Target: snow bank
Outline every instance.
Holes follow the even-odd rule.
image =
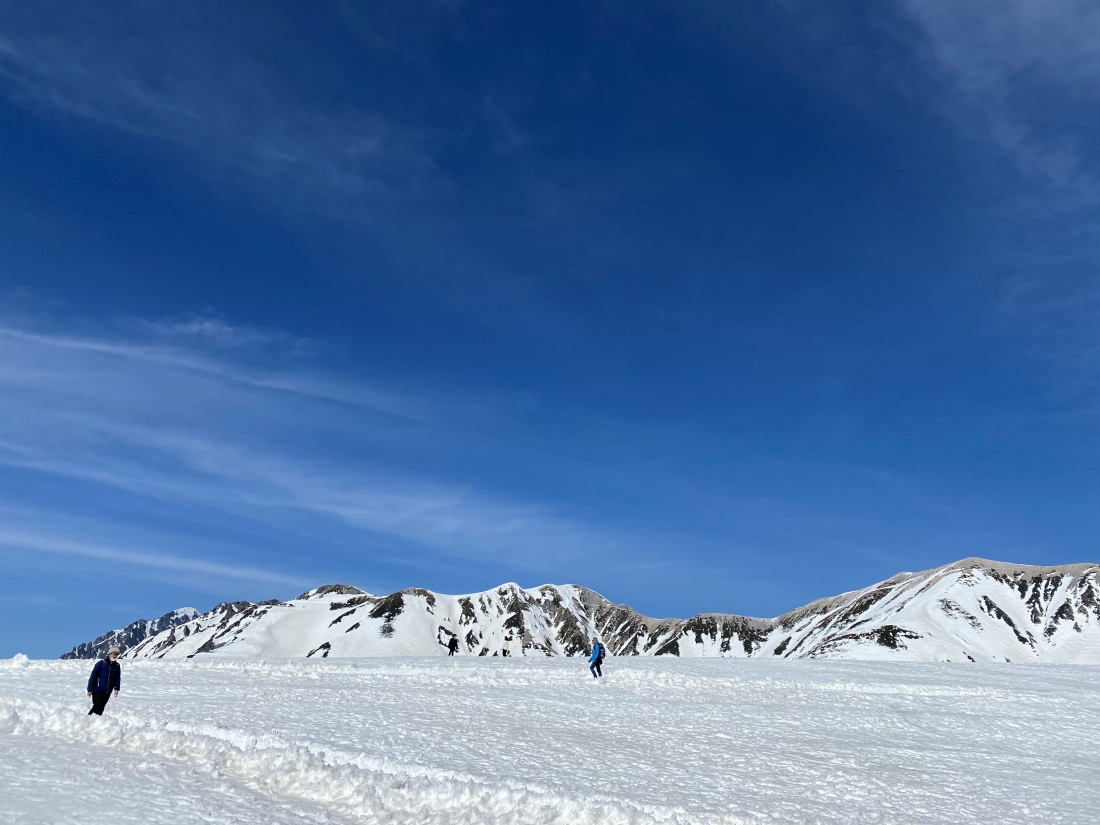
[[[14,699],[0,703],[0,734],[54,737],[73,744],[112,748],[122,752],[171,759],[217,775],[225,774],[254,792],[308,802],[336,810],[361,822],[480,823],[632,823],[680,821],[673,813],[652,811],[648,814],[624,799],[603,803],[571,799],[541,788],[486,783],[454,772],[387,764],[387,760],[307,742],[297,742],[209,725],[192,725],[137,718],[124,712],[118,719],[88,720],[84,712],[54,704]]]
[[[595,684],[580,662],[565,660],[197,660],[124,663],[124,694],[109,703],[104,718],[88,717],[83,689],[89,663],[28,661],[24,658],[0,662],[0,818],[18,822],[86,821],[89,806],[113,823],[419,823],[692,824],[729,823],[1094,823],[1093,786],[1100,764],[1095,742],[1100,731],[1100,668],[1082,666],[940,665],[732,660],[613,659],[606,680]]]

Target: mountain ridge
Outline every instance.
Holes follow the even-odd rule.
[[[145,635],[125,650],[124,658],[182,658],[200,655],[273,657],[443,655],[451,634],[459,637],[460,656],[588,655],[592,636],[599,636],[612,655],[649,655],[981,661],[1100,662],[1100,566],[1086,563],[1056,566],[1021,565],[970,557],[941,567],[914,573],[901,573],[865,588],[820,599],[771,619],[705,612],[686,619],[649,617],[581,585],[546,585],[526,589],[512,582],[482,592],[454,596],[412,587],[379,597],[348,584],[322,585],[285,602],[223,602],[207,612]],[[104,637],[73,649],[66,658],[83,649],[92,655]]]
[[[139,619],[127,625],[123,628],[109,631],[93,640],[76,646],[70,651],[62,655],[60,659],[84,659],[101,658],[106,655],[110,648],[116,645],[125,650],[166,629],[172,628],[198,617],[199,613],[194,607],[183,607],[169,612],[154,620]]]

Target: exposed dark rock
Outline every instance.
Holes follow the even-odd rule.
[[[400,592],[410,595],[416,595],[424,597],[429,608],[434,608],[436,602],[434,594],[427,590],[422,588],[408,588]]]
[[[395,617],[401,613],[404,607],[404,598],[402,592],[397,592],[379,600],[370,613],[370,617],[376,619],[381,618],[387,624],[391,623]]]
[[[357,596],[342,602],[332,602],[330,605],[330,610],[342,610],[353,607],[356,607],[369,602],[373,600],[372,597],[367,596]]]
[[[952,616],[956,616],[965,620],[973,628],[980,631],[982,627],[980,620],[961,607],[958,603],[948,599],[941,599],[939,603],[944,612],[948,615]]]
[[[364,595],[364,591],[354,586],[343,584],[332,584],[319,587],[304,593],[298,596],[296,600],[301,600],[320,597],[326,595],[332,594],[347,595]]]
[[[1018,640],[1023,644],[1034,647],[1034,639],[1024,636],[1016,626],[1008,614],[987,596],[982,596],[981,603],[986,611],[990,615],[1003,621],[1013,632]]]
[[[193,658],[197,655],[212,652],[220,646],[215,643],[214,638],[210,638],[198,649],[186,658]]]
[[[886,587],[881,587],[860,597],[851,604],[838,619],[838,623],[846,622],[850,622],[868,610],[878,602],[890,594],[890,589]]]
[[[460,623],[471,623],[476,621],[477,615],[474,609],[473,604],[470,598],[465,597],[458,600],[462,610],[462,614],[460,619]]]
[[[895,625],[885,625],[871,632],[878,644],[893,649],[904,648],[904,645],[900,643],[899,639],[906,639],[913,640],[922,638],[922,635],[899,627]]]
[[[1044,635],[1048,638],[1055,634],[1059,621],[1073,621],[1075,616],[1074,611],[1068,601],[1062,604],[1055,613],[1044,631]]]
[[[354,608],[341,614],[329,623],[329,628],[341,622],[345,618],[355,613],[356,611]]]
[[[89,642],[78,645],[60,657],[62,659],[99,659],[105,657],[110,647],[117,645],[122,652],[167,629],[176,627],[185,623],[199,614],[192,607],[170,612],[153,621],[140,619],[119,630],[112,630]]]
[[[907,649],[902,639],[914,640],[922,638],[922,635],[895,625],[887,624],[863,633],[847,633],[831,637],[815,647],[808,654],[810,658],[816,658],[824,654],[835,651],[845,646],[849,642],[872,641],[882,646],[894,649]]]
[[[658,649],[655,653],[656,656],[667,655],[680,656],[679,642],[678,639],[673,639]]]

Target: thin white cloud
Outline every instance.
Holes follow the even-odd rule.
[[[189,341],[181,340],[177,346],[124,342],[75,336],[42,334],[0,325],[0,338],[43,349],[64,350],[109,356],[173,369],[206,374],[245,385],[297,394],[376,410],[392,415],[419,421],[430,421],[429,413],[411,396],[396,394],[364,385],[331,380],[315,375],[297,375],[291,372],[273,373],[246,369],[225,360],[219,360],[187,345]],[[218,341],[232,341],[233,347],[260,346],[283,341],[280,336],[234,327],[219,321],[216,328]],[[21,370],[22,358],[12,357],[0,369],[10,376]],[[171,322],[144,322],[134,326],[161,331],[172,328]],[[314,349],[307,344],[301,349]]]
[[[337,383],[334,392],[284,395],[283,388],[302,380],[274,375],[256,380],[228,359],[171,348],[0,329],[0,465],[48,473],[165,502],[188,503],[270,523],[279,522],[289,510],[354,531],[411,542],[454,557],[529,564],[549,554],[561,560],[587,553],[614,553],[621,545],[592,527],[556,515],[545,505],[510,502],[474,491],[468,486],[412,476],[400,461],[385,463],[374,456],[422,452],[425,440],[462,437],[438,424],[428,425],[409,419],[380,419],[353,407],[335,408],[322,402],[367,393],[352,382]]]
[[[282,346],[291,354],[314,354],[322,347],[321,342],[310,339],[292,336],[280,331],[264,330],[253,327],[231,324],[219,317],[189,314],[183,317],[162,319],[153,321],[141,320],[135,321],[131,324],[137,331],[146,333],[165,343],[183,343],[187,345],[205,344],[219,349]]]
[[[1072,104],[1075,93],[1091,100],[1100,84],[1100,6],[1076,0],[1053,3],[1011,0],[987,6],[959,0],[936,2],[905,0],[901,6],[926,37],[922,56],[927,70],[947,83],[948,95],[930,103],[963,125],[986,138],[1008,154],[1027,173],[1037,175],[1058,187],[1071,188],[1084,203],[1095,203],[1099,193],[1094,172],[1081,156],[1079,143],[1088,136],[1071,112],[1050,112],[1049,102]]]
[[[226,31],[197,34],[186,10],[157,6],[123,8],[91,2],[76,8],[52,8],[47,4],[0,10],[0,91],[18,102],[160,141],[200,161],[199,172],[224,184],[228,179],[285,210],[382,225],[428,187],[438,186],[442,177],[415,131],[378,114],[350,109],[319,109],[298,98],[290,87],[268,67],[247,57],[240,43],[226,42]]]
[[[1052,407],[1062,417],[1095,416],[1100,345],[1100,294],[1092,274],[1100,246],[1100,147],[1093,105],[1100,86],[1100,5],[1082,0],[1047,3],[1033,0],[1009,0],[991,5],[955,0],[927,2],[904,0],[902,7],[924,36],[920,62],[944,94],[926,102],[1021,169],[1026,184],[997,195],[993,232],[997,240],[988,253],[988,262],[997,274],[991,281],[995,304],[1026,342]]]
[[[305,586],[310,583],[305,579],[255,567],[219,563],[146,550],[101,545],[45,535],[39,532],[24,532],[0,530],[0,547],[11,549],[70,555],[178,572],[202,574],[238,580],[298,586]]]

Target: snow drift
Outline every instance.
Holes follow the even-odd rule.
[[[124,661],[123,691],[102,717],[88,717],[84,686],[90,662],[0,660],[0,819],[12,823],[110,823],[114,825],[659,825],[995,825],[1096,823],[1096,778],[1100,773],[1100,667],[963,665],[727,658],[625,657],[609,661],[604,680],[594,681],[581,661],[562,657],[232,659],[216,653],[195,658]]]

